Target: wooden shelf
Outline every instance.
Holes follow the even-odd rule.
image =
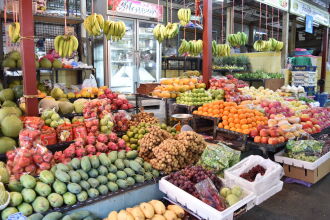
[[[35,22],[50,23],[55,23],[59,24],[63,23],[64,25],[64,16],[58,15],[39,14],[35,14],[34,16],[34,20]],[[76,25],[74,24],[79,24],[83,22],[83,19],[80,17],[67,17],[67,24]],[[12,19],[13,15],[12,13],[7,13],[7,19],[10,20]],[[4,13],[2,10],[1,14],[1,18],[4,18]]]

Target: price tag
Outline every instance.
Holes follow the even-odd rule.
[[[12,214],[8,217],[8,220],[27,220],[27,217],[26,217],[20,212]]]

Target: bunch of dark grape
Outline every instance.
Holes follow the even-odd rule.
[[[218,191],[219,190],[220,190],[222,186],[222,181],[214,174],[211,171],[207,170],[200,166],[192,166],[184,169],[175,173],[170,174],[167,178],[168,181],[185,191],[198,198],[200,197],[195,186],[195,184],[196,184],[206,179],[206,178],[210,178],[211,180],[214,184]]]
[[[263,176],[265,174],[266,170],[265,168],[259,165],[258,165],[254,167],[249,170],[248,172],[244,173],[241,174],[240,177],[245,179],[251,182],[254,182],[255,179],[258,173],[259,175],[259,173]]]

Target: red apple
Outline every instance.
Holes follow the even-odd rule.
[[[256,129],[254,129],[250,131],[250,136],[252,137],[256,137],[258,134],[258,130]]]
[[[271,137],[278,137],[279,135],[279,133],[275,127],[274,129],[270,129],[269,133]]]
[[[268,137],[261,137],[261,143],[266,144],[268,143]]]
[[[265,137],[267,137],[269,133],[267,129],[261,129],[260,132],[260,136]]]
[[[261,142],[261,137],[259,136],[255,136],[254,138],[254,142],[259,143]]]
[[[309,120],[310,118],[308,114],[302,114],[301,117],[300,117],[302,122],[310,121]]]
[[[276,138],[269,138],[268,140],[268,144],[274,145],[278,144],[278,139]]]
[[[285,142],[285,137],[281,136],[279,136],[278,139],[278,143],[281,143]]]

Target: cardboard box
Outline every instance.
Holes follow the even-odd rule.
[[[156,87],[161,84],[157,83],[141,83],[137,89],[137,93],[145,95],[149,95],[154,89]]]
[[[278,89],[280,89],[284,84],[284,80],[285,82],[284,78],[282,79],[265,79],[264,82],[264,87],[272,90],[275,91]]]
[[[314,170],[304,169],[306,168],[296,167],[291,165],[283,164],[284,172],[285,172],[285,176],[301,180],[311,183],[313,183],[313,184],[317,182],[329,173],[330,173],[330,157],[328,160],[323,163]]]

